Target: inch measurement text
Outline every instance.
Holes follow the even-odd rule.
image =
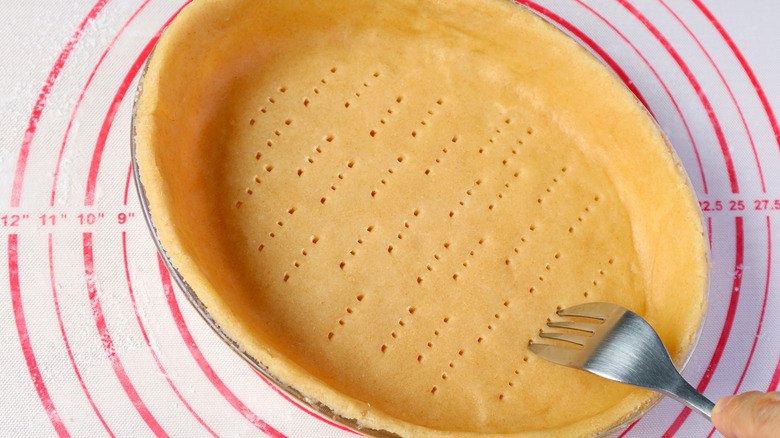
[[[53,226],[57,224],[57,219],[59,218],[61,220],[67,219],[67,214],[44,214],[38,217],[42,226]]]
[[[105,213],[85,213],[87,214],[82,213],[77,216],[80,225],[94,225],[97,220],[105,217]]]
[[[135,216],[136,215],[132,212],[124,213],[122,212],[117,214],[117,222],[120,224],[125,224],[129,218],[131,218]]]
[[[96,212],[72,213],[51,213],[47,212],[39,215],[32,214],[4,214],[0,215],[0,227],[9,227],[32,226],[36,225],[42,227],[71,226],[76,225],[87,226],[111,222],[121,225],[126,224],[137,215],[133,212],[125,212],[115,213]]]
[[[16,227],[20,225],[24,221],[29,218],[29,214],[21,214],[23,215],[15,214],[10,215],[6,215],[0,216],[0,221],[3,227]]]

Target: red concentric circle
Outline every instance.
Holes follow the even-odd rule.
[[[43,82],[27,94],[23,105],[13,107],[25,122],[3,127],[10,157],[4,171],[10,184],[0,188],[3,194],[0,224],[6,233],[9,295],[6,313],[11,329],[5,349],[7,374],[17,381],[17,405],[3,405],[3,416],[26,419],[2,422],[18,435],[199,436],[354,436],[352,431],[317,414],[276,388],[223,345],[189,305],[179,307],[179,296],[147,232],[134,190],[130,188],[129,144],[130,112],[139,73],[164,27],[188,1],[138,0],[119,2],[82,0],[74,3],[81,14],[76,20],[63,15],[63,43],[55,54],[42,46],[33,56],[54,60],[53,66],[38,62]],[[577,39],[617,75],[654,116],[676,148],[700,199],[713,251],[709,317],[697,350],[684,376],[710,399],[754,389],[772,392],[780,383],[780,303],[774,295],[773,224],[780,213],[780,131],[770,92],[780,81],[766,74],[780,58],[761,58],[761,42],[751,40],[751,19],[780,9],[770,4],[730,15],[728,5],[654,1],[516,0]],[[666,400],[617,436],[712,436],[712,425],[671,400]],[[0,72],[0,80],[30,81],[26,72]],[[44,38],[34,31],[23,38]]]

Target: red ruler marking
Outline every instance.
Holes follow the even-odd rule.
[[[767,264],[765,288],[762,306],[758,325],[754,339],[746,364],[735,388],[732,394],[738,394],[751,362],[761,333],[768,297],[770,280],[771,264],[771,232],[770,217],[766,216],[767,234]],[[714,434],[715,428],[712,429],[708,435],[708,438]]]
[[[12,306],[18,335],[25,360],[34,386],[45,411],[59,437],[70,437],[51,399],[43,379],[40,373],[30,340],[25,318],[22,301],[19,277],[18,252],[18,234],[8,234],[8,250],[9,278]]]
[[[272,389],[283,398],[296,407],[313,417],[329,425],[337,428],[357,435],[362,435],[340,424],[334,422],[318,415],[300,404],[294,399],[288,395],[255,369],[251,369]]]
[[[126,206],[128,201],[128,196],[131,178],[132,172],[132,164],[130,164],[128,168],[128,172],[127,174],[125,188],[124,192],[123,205]]]
[[[710,120],[716,135],[723,156],[731,187],[732,193],[739,193],[739,188],[736,173],[733,162],[722,128],[708,99],[695,76],[679,54],[671,44],[651,22],[632,5],[625,0],[617,0],[620,4],[639,20],[656,38],[663,46],[676,62],[690,83],[700,100]]]
[[[767,390],[767,392],[771,392],[776,391],[780,382],[780,360],[775,368],[774,372],[770,380]],[[767,224],[769,228],[769,218],[767,218]],[[769,282],[769,278],[767,278],[767,285]],[[771,251],[771,246],[770,249]]]
[[[94,264],[92,232],[84,232],[83,237],[83,251],[86,281],[92,313],[94,317],[101,340],[102,346],[123,389],[139,414],[157,437],[168,437],[168,435],[162,428],[143,402],[138,394],[124,368],[117,354],[105,320],[98,292]]]
[[[719,340],[708,367],[704,375],[696,388],[700,392],[704,392],[708,385],[717,368],[728,340],[733,324],[741,288],[744,258],[744,235],[743,218],[739,216],[735,218],[736,230],[736,255],[732,291],[729,305],[726,317]],[[692,409],[686,407],[682,411],[664,434],[663,437],[671,437],[675,435],[690,414]]]
[[[108,135],[119,107],[129,88],[136,75],[148,57],[159,37],[160,33],[158,32],[153,39],[149,41],[133,64],[123,80],[113,99],[99,132],[89,169],[84,206],[94,206],[96,184],[99,168]]]
[[[780,127],[765,93],[752,69],[733,40],[725,30],[718,20],[714,16],[704,5],[700,0],[691,0],[700,10],[715,28],[719,32],[738,60],[743,69],[749,78],[759,98],[766,113],[779,147],[780,149]]]
[[[158,254],[158,264],[164,292],[175,323],[188,349],[198,365],[211,383],[226,400],[245,418],[260,430],[270,436],[276,438],[285,438],[285,436],[260,418],[255,414],[232,393],[214,371],[200,351],[185,322],[175,297],[170,276],[164,263]]]
[[[704,54],[714,69],[721,80],[737,111],[748,138],[756,164],[763,193],[767,193],[762,169],[751,132],[746,122],[743,112],[730,87],[718,67],[702,44],[689,28],[680,18],[663,0],[658,0],[686,31],[693,39]]]
[[[618,438],[622,438],[626,436],[629,432],[641,419],[642,418],[638,419],[632,423],[620,434]]]
[[[214,438],[219,436],[205,423],[184,398],[172,381],[169,375],[164,368],[152,346],[139,313],[135,298],[129,271],[127,252],[126,232],[122,231],[122,246],[125,271],[129,295],[132,303],[133,310],[140,328],[142,335],[157,366],[176,395],[186,408],[194,417]]]
[[[78,98],[70,117],[60,148],[57,160],[55,167],[51,193],[50,206],[54,206],[58,176],[64,151],[74,119],[86,92],[90,85],[98,69],[120,36],[128,26],[147,5],[152,0],[146,0],[133,14],[122,27],[107,47],[94,67],[85,84]]]
[[[776,367],[773,375],[770,381],[770,383],[768,387],[767,392],[771,392],[776,391],[778,387],[778,383],[780,383],[780,361],[779,361]]]
[[[734,394],[738,393],[752,359],[760,335],[765,314],[769,291],[771,264],[771,232],[770,217],[766,216],[767,236],[767,266],[765,287],[763,301],[756,333],[750,353],[747,362],[734,391]]]
[[[162,33],[165,28],[191,0],[188,0],[184,5],[175,12],[157,32],[147,44],[137,58],[121,83],[114,97],[100,129],[90,165],[87,181],[85,200],[85,206],[90,206],[94,205],[95,192],[98,172],[102,156],[106,141],[118,109],[131,84],[138,72],[144,64]]]
[[[44,85],[39,94],[28,123],[28,127],[24,135],[16,167],[13,183],[11,197],[11,207],[19,207],[24,176],[32,142],[34,137],[43,111],[52,88],[73,49],[80,39],[89,23],[94,19],[108,2],[110,0],[99,0],[92,8],[74,33],[69,39],[50,72]]]
[[[60,309],[54,273],[53,260],[53,254],[52,235],[50,232],[48,236],[49,264],[49,271],[54,304],[60,330],[68,356],[80,385],[86,396],[90,405],[101,423],[112,438],[116,437],[115,436],[103,418],[89,392],[81,375],[72,352],[64,327]]]

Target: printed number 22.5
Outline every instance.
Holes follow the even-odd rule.
[[[720,211],[723,209],[723,205],[721,201],[714,201],[716,202],[712,203],[709,201],[703,201],[700,203],[702,211],[706,212],[713,211]]]

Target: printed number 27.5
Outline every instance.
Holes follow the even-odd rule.
[[[770,204],[769,200],[764,199],[762,200],[754,200],[755,210],[780,210],[780,199],[774,200],[774,204]]]

